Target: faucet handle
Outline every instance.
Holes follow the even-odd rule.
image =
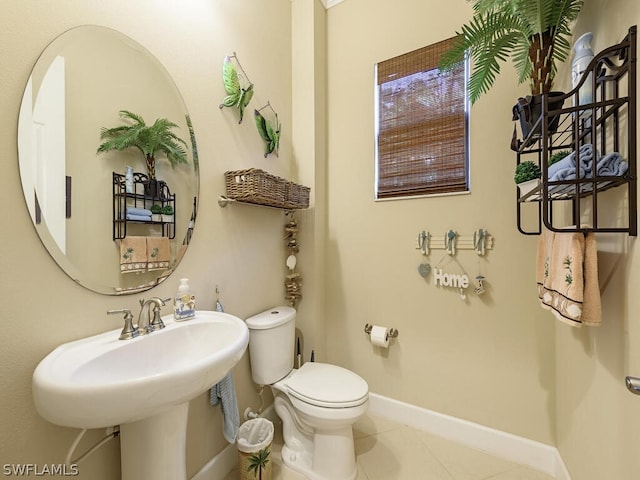
[[[165,299],[161,299],[160,297],[154,297],[149,301],[154,301],[155,305],[153,309],[153,320],[150,322],[149,327],[150,330],[153,331],[165,328],[165,325],[161,318],[160,311],[161,313],[161,307],[166,305],[167,300],[168,301],[172,299],[169,297]]]
[[[106,314],[124,314],[124,326],[119,337],[120,340],[132,339],[139,335],[139,332],[138,328],[133,326],[133,315],[129,309],[116,309],[112,310],[108,310]]]

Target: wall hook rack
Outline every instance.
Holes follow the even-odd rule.
[[[418,235],[417,240],[417,244],[416,249],[421,250],[423,255],[428,256],[429,252],[429,240],[431,236],[429,232],[422,230]]]
[[[486,255],[487,250],[493,250],[494,237],[485,229],[480,228],[470,235],[462,235],[452,229],[449,230],[442,235],[433,236],[427,230],[422,230],[417,236],[417,244],[416,249],[421,250],[424,255],[429,255],[429,249],[435,249],[446,250],[449,255],[454,256],[457,250],[475,250],[478,255],[482,256]]]

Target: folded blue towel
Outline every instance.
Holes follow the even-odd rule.
[[[575,166],[568,168],[559,171],[552,177],[548,179],[551,181],[557,181],[574,180],[577,178],[576,174],[576,170]],[[584,170],[584,168],[580,168],[579,171],[581,179],[588,178],[590,177],[590,172]]]
[[[238,432],[240,422],[235,389],[231,372],[229,372],[222,380],[210,389],[210,404],[213,406],[220,404],[223,420],[223,434],[226,440],[231,444],[235,443]]]
[[[628,163],[622,159],[618,152],[612,152],[598,160],[597,165],[597,176],[622,176],[628,169]]]
[[[127,214],[126,217],[127,220],[140,221],[151,221],[152,219],[151,215],[147,216],[145,215],[141,215]]]
[[[130,207],[126,207],[127,214],[134,215],[147,216],[151,216],[152,214],[151,210],[142,208]]]
[[[554,181],[572,180],[576,178],[576,153],[574,150],[570,155],[548,167],[548,181]],[[590,178],[592,174],[593,156],[593,148],[592,144],[586,144],[581,146],[578,152],[580,166],[579,170],[580,178]]]
[[[606,176],[621,176],[625,174],[628,169],[628,162],[624,161],[618,152],[612,152],[600,158],[596,150],[596,175],[601,177]],[[549,181],[557,181],[572,180],[576,179],[576,151],[552,165],[548,169],[548,177]],[[593,146],[590,144],[585,144],[579,150],[579,172],[580,178],[592,178],[593,173],[594,155]]]
[[[575,169],[575,156],[571,154],[565,157],[561,160],[553,164],[548,167],[548,180],[553,180],[555,176],[561,178],[566,175],[565,171],[568,169]]]
[[[591,176],[592,172],[593,165],[594,153],[592,144],[586,144],[581,146],[578,153],[580,166],[587,172],[587,175]],[[598,157],[598,153],[596,151],[596,158]]]

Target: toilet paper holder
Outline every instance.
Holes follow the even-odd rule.
[[[388,339],[389,338],[397,338],[399,334],[398,330],[394,328],[390,328],[387,334]],[[374,326],[367,323],[366,322],[364,329],[365,333],[370,334],[371,334],[372,329],[373,327]]]

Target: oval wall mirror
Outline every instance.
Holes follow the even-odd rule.
[[[137,293],[153,287],[168,277],[182,257],[189,243],[195,222],[199,183],[197,150],[189,116],[179,91],[166,70],[152,54],[127,36],[106,27],[88,25],[74,28],[57,37],[41,54],[25,87],[18,122],[18,152],[21,181],[26,204],[37,233],[53,259],[74,281],[95,292],[114,295]],[[122,118],[121,111],[134,112],[150,127],[158,119],[166,119],[175,124],[170,131],[182,140],[187,162],[173,165],[163,152],[156,155],[155,172],[160,189],[151,192],[142,188],[149,178],[144,155],[136,147],[97,153],[98,148],[105,140],[101,135],[101,129],[132,125],[131,119]]]

